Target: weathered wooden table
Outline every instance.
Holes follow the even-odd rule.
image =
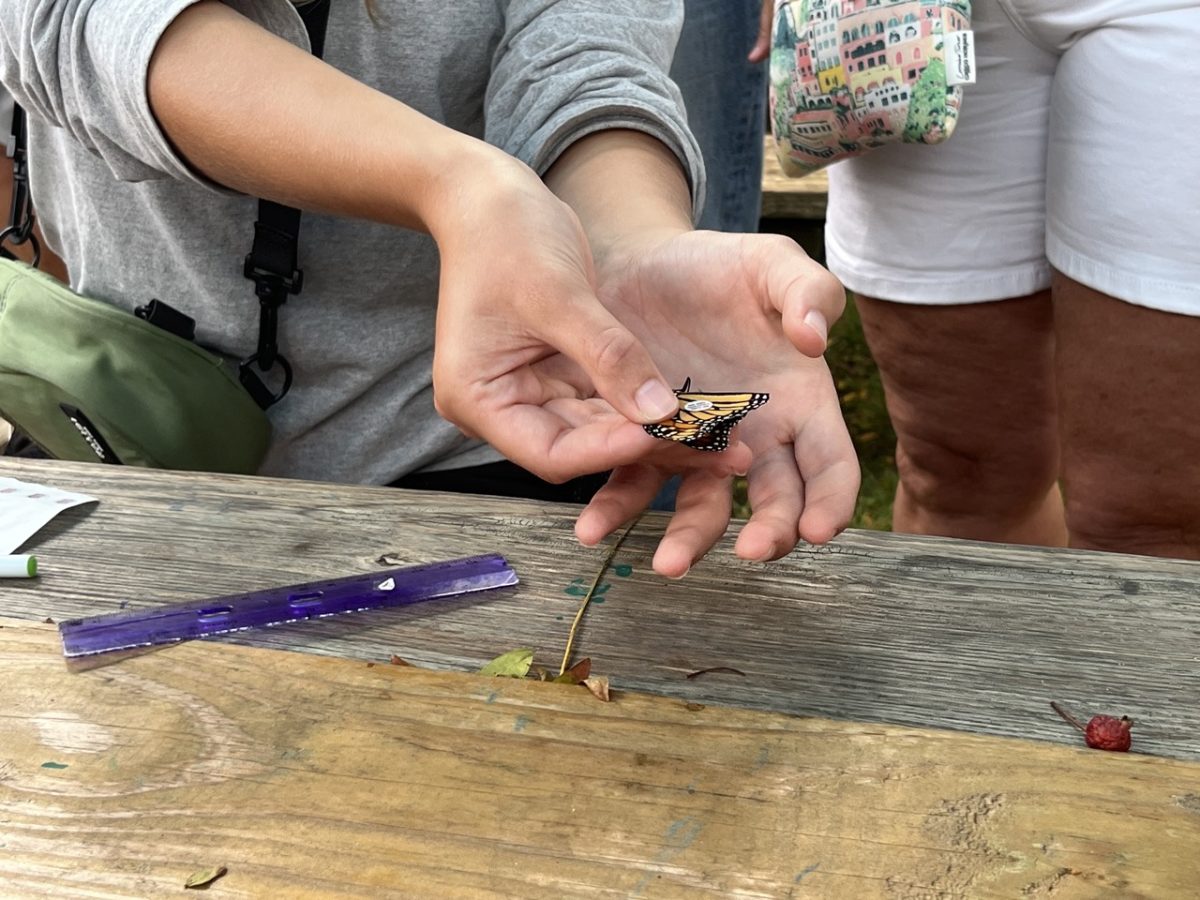
[[[728,540],[680,582],[653,576],[648,561],[665,520],[649,514],[621,548],[582,629],[577,652],[612,680],[617,699],[604,705],[579,688],[386,666],[391,654],[428,668],[469,670],[513,647],[535,647],[538,663],[556,667],[574,611],[606,552],[580,549],[572,536],[573,508],[529,502],[283,481],[4,461],[0,474],[91,493],[101,504],[65,512],[31,542],[44,571],[36,581],[0,581],[0,743],[0,895],[137,896],[177,893],[191,871],[225,863],[230,873],[209,888],[213,896],[522,896],[969,897],[1195,897],[1200,883],[1200,662],[1200,564],[854,532],[767,566],[737,562]],[[491,551],[505,553],[523,579],[516,589],[280,627],[166,649],[80,673],[66,670],[53,621]],[[1077,710],[1131,715],[1139,757],[1076,749],[1079,737],[1048,709],[1055,698]]]

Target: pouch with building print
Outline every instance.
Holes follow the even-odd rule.
[[[770,111],[776,148],[784,173],[799,177],[829,164],[895,142],[937,144],[951,137],[962,101],[962,86],[976,80],[969,0],[776,0],[770,67]]]

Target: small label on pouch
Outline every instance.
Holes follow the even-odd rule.
[[[973,31],[957,31],[946,35],[945,56],[947,86],[975,83],[975,61],[973,37]]]

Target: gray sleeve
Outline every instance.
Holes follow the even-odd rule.
[[[504,35],[496,51],[486,102],[486,139],[543,174],[570,144],[589,133],[612,128],[635,129],[655,136],[675,152],[690,181],[695,216],[704,206],[704,170],[700,149],[689,131],[679,91],[667,74],[683,20],[683,0],[508,0]]]
[[[0,0],[0,84],[32,115],[62,129],[104,161],[118,180],[137,181],[166,177],[200,181],[174,150],[151,113],[146,88],[148,65],[160,37],[173,20],[195,0]],[[289,0],[227,0],[227,4],[271,31],[306,49],[308,44],[303,24]]]

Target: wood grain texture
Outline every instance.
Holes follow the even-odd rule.
[[[765,139],[762,188],[763,192],[761,214],[763,218],[825,219],[828,191],[828,170],[822,169],[801,178],[793,178],[784,174],[780,165],[772,138],[768,135]]]
[[[577,687],[452,674],[196,642],[76,675],[65,671],[52,627],[0,619],[0,708],[5,738],[0,754],[0,893],[25,897],[178,896],[188,875],[224,864],[229,872],[207,891],[210,897],[540,897],[936,898],[1191,898],[1200,879],[1200,765],[1023,742],[688,705],[675,700],[624,693],[605,705]]]
[[[682,581],[669,581],[652,574],[649,561],[667,518],[651,513],[630,536],[581,630],[576,657],[591,656],[596,674],[611,676],[615,687],[746,708],[1077,743],[1079,736],[1048,709],[1055,698],[1085,717],[1101,711],[1135,718],[1135,751],[1200,759],[1200,564],[1121,555],[1017,547],[854,531],[821,548],[803,547],[773,565],[745,564],[732,556],[732,533]],[[393,654],[430,667],[470,669],[513,647],[535,647],[538,664],[557,665],[582,585],[592,579],[607,548],[581,549],[572,534],[575,506],[267,479],[158,472],[102,466],[4,461],[0,474],[85,491],[101,498],[99,506],[67,511],[33,541],[43,573],[36,581],[0,581],[0,613],[34,620],[63,619],[375,570],[382,555],[408,565],[488,552],[505,553],[523,580],[516,589],[245,633],[228,641],[383,661]],[[733,667],[747,674],[712,673],[689,679],[687,673],[715,666]]]

